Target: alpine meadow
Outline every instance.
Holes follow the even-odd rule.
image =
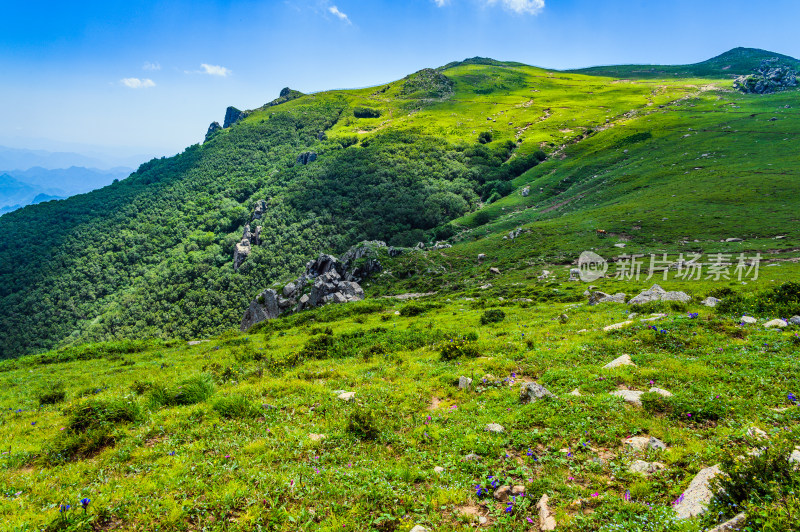
[[[222,123],[212,121],[203,140],[174,156],[151,159],[125,178],[90,192],[21,208],[0,216],[0,525],[1,531],[199,530],[432,531],[790,531],[800,523],[800,268],[800,60],[755,48],[737,48],[701,63],[677,66],[629,65],[557,70],[479,57],[423,69],[377,87],[304,93],[287,87],[258,109],[227,108]]]

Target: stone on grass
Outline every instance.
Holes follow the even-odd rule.
[[[672,393],[664,389],[656,387],[651,387],[649,390],[650,393],[655,393],[660,395],[664,397],[673,397]]]
[[[716,307],[720,300],[714,297],[708,297],[702,301],[701,304],[708,307]]]
[[[753,426],[748,429],[746,435],[753,438],[765,439],[769,438],[766,432],[757,427]]]
[[[480,461],[482,457],[474,453],[471,453],[463,457],[462,461]]]
[[[502,425],[495,423],[491,423],[486,426],[486,430],[493,433],[502,433],[504,432],[504,428]]]
[[[691,301],[691,297],[687,294],[683,292],[673,291],[667,291],[662,288],[658,284],[654,284],[651,288],[642,292],[627,302],[630,305],[640,305],[654,301],[672,301],[687,302]]]
[[[749,316],[742,316],[741,319],[741,323],[746,324],[755,324],[757,323],[757,319],[753,317]]]
[[[648,462],[641,460],[635,460],[630,466],[629,470],[635,473],[639,473],[645,475],[650,475],[655,473],[666,468],[664,464],[657,462]]]
[[[800,449],[795,448],[791,454],[789,458],[789,461],[796,464],[800,464]]]
[[[792,316],[794,317],[790,318],[789,323],[792,325],[796,325],[800,326],[800,316]]]
[[[440,466],[438,466],[434,467],[434,473],[440,474],[444,472],[445,470],[444,468]]]
[[[522,403],[533,403],[540,399],[547,397],[555,398],[556,396],[549,391],[544,387],[536,383],[525,383],[521,385],[520,399]]]
[[[734,532],[739,531],[744,524],[746,520],[746,513],[740,513],[728,521],[717,526],[709,530],[708,532]]]
[[[501,273],[499,269],[495,267],[491,267],[489,270],[489,272],[495,274],[495,275],[499,275]]]
[[[494,499],[500,501],[507,501],[510,495],[511,491],[510,486],[505,485],[496,489],[493,494]]]
[[[525,486],[523,485],[516,485],[511,488],[511,492],[512,496],[520,496],[524,494],[525,490]]]
[[[648,442],[648,446],[650,449],[659,450],[663,450],[667,449],[667,447],[665,443],[657,438],[653,437],[650,437]]]
[[[637,366],[631,359],[630,355],[625,354],[617,358],[605,365],[602,369],[611,369],[623,366]]]
[[[551,531],[556,529],[556,522],[554,517],[548,506],[549,498],[546,494],[543,494],[536,506],[538,510],[539,531]]]
[[[409,531],[412,532],[430,532],[430,529],[424,527],[420,525],[416,525]]]
[[[766,328],[783,328],[788,326],[787,322],[781,319],[774,319],[764,324],[765,329]]]
[[[641,397],[645,392],[640,391],[628,390],[618,390],[610,393],[611,395],[622,398],[625,401],[636,406],[642,406]]]
[[[465,390],[470,388],[472,384],[472,379],[464,376],[460,376],[459,379],[458,384],[458,388],[461,389],[465,389]]]
[[[328,437],[324,434],[322,434],[310,433],[308,436],[310,440],[317,442],[325,439]]]
[[[345,392],[338,395],[337,398],[341,400],[346,402],[350,402],[355,400],[355,392]]]
[[[636,451],[643,451],[647,449],[659,450],[663,450],[667,448],[666,444],[657,438],[648,436],[636,436],[627,439],[623,444]]]
[[[710,487],[710,481],[721,472],[718,463],[717,465],[703,469],[696,475],[674,506],[675,511],[679,519],[686,519],[700,515],[706,511],[708,504],[713,497],[713,493]]]
[[[567,395],[569,395],[579,397],[583,396],[582,395],[579,390],[580,389],[576,388]]]
[[[603,328],[604,331],[608,331],[617,330],[625,327],[634,323],[635,322],[628,320],[630,321],[626,321],[610,325],[607,326]]]

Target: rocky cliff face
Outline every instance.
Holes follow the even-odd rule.
[[[222,130],[222,128],[219,123],[215,121],[211,123],[209,127],[205,136],[204,142],[206,142],[212,138],[218,131]]]
[[[246,117],[249,113],[246,111],[242,111],[230,105],[226,110],[225,118],[224,119],[223,128],[227,128],[233,125],[241,120]]]

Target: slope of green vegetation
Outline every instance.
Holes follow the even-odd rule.
[[[737,76],[750,73],[758,66],[761,61],[776,59],[779,64],[795,69],[800,69],[800,61],[792,57],[759,49],[738,47],[708,60],[689,65],[626,65],[602,66],[576,69],[571,72],[609,77],[637,79],[644,79],[663,78],[668,79],[683,78],[732,79]]]
[[[381,239],[398,246],[451,236],[450,220],[512,192],[511,180],[538,163],[547,153],[637,109],[666,104],[697,92],[697,82],[621,83],[611,80],[497,62],[465,61],[440,71],[428,69],[383,87],[293,96],[253,111],[243,119],[174,157],[150,161],[125,180],[88,194],[25,209],[0,217],[0,357],[17,356],[71,343],[137,337],[187,338],[217,333],[233,327],[259,288],[291,273],[319,252],[340,252],[361,239]],[[237,273],[232,266],[233,249],[258,200],[268,200],[268,209],[262,220],[264,239]],[[311,150],[319,156],[308,165],[298,163],[298,156]]]
[[[555,279],[537,280],[539,268],[493,275],[485,264],[465,280],[495,285],[408,302],[373,297],[363,302],[323,308],[279,319],[246,334],[229,333],[195,345],[175,340],[126,341],[74,347],[0,363],[0,435],[4,443],[0,460],[0,516],[5,530],[311,530],[408,531],[418,523],[441,532],[473,529],[483,517],[486,530],[528,531],[538,519],[534,504],[546,493],[560,530],[698,531],[744,510],[755,529],[789,530],[799,506],[789,491],[800,482],[800,474],[775,462],[733,465],[744,480],[735,485],[739,507],[716,506],[700,519],[677,521],[671,506],[700,469],[748,452],[756,444],[746,433],[752,426],[767,432],[772,450],[798,445],[799,329],[769,330],[762,323],[776,315],[774,286],[797,277],[798,265],[786,262],[754,282],[667,282],[665,288],[687,290],[693,302],[650,305],[626,328],[604,332],[603,327],[632,318],[627,304],[586,305],[583,283],[567,283],[565,267],[554,268]],[[709,294],[743,295],[765,303],[755,325],[741,325],[737,313],[705,308],[696,302]],[[620,389],[647,390],[654,386],[673,392],[671,399],[645,393],[639,408],[609,394]],[[538,381],[558,397],[521,405],[520,384]],[[639,435],[660,438],[668,449],[635,451],[626,442]],[[645,285],[606,279],[596,283],[601,290],[635,292]],[[494,501],[492,492],[503,485],[524,486],[524,494],[504,502]],[[660,462],[665,468],[650,476],[629,471],[635,459]],[[601,367],[624,353],[637,365],[610,370]],[[782,483],[756,488],[747,479],[778,477]],[[653,311],[667,315],[655,321],[638,321]],[[461,376],[473,379],[469,390],[456,387]],[[430,253],[454,258],[458,247]],[[398,272],[410,256],[386,265]],[[502,434],[485,430],[492,422],[503,426]],[[340,400],[341,392],[356,392],[353,401]],[[79,500],[90,499],[84,512]]]

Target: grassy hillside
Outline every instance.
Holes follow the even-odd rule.
[[[698,82],[623,82],[511,64],[476,64],[467,60],[440,71],[425,70],[385,86],[349,91],[331,91],[289,99],[253,111],[243,120],[174,157],[150,161],[120,183],[61,202],[30,207],[0,218],[0,348],[2,357],[16,356],[70,343],[132,337],[190,337],[218,333],[236,324],[247,304],[260,287],[289,274],[318,252],[340,252],[361,239],[382,239],[399,246],[452,235],[448,221],[511,192],[510,180],[539,162],[538,151],[550,152],[634,111],[665,104],[696,93]],[[269,209],[263,221],[265,240],[237,273],[232,266],[233,249],[258,200],[269,200]],[[308,166],[297,163],[298,154],[314,150],[319,157]]]
[[[567,282],[564,267],[555,268],[556,280],[537,280],[540,268],[492,276],[485,265],[464,281],[494,284],[491,290],[472,289],[410,302],[372,298],[363,302],[319,309],[280,319],[248,334],[230,333],[193,346],[181,341],[127,341],[74,347],[0,364],[0,433],[5,443],[0,461],[0,516],[4,530],[312,530],[407,531],[418,523],[438,531],[472,530],[482,518],[486,530],[535,531],[536,503],[546,492],[560,530],[699,531],[741,510],[778,530],[789,530],[798,502],[789,493],[800,479],[790,468],[756,462],[741,468],[745,497],[735,509],[721,503],[699,520],[677,521],[671,508],[699,469],[747,452],[755,443],[745,435],[751,426],[766,431],[775,450],[797,446],[800,411],[791,398],[799,393],[798,328],[766,330],[763,321],[781,314],[771,287],[798,276],[798,264],[782,263],[755,283],[668,282],[666,288],[687,290],[693,303],[654,304],[632,310],[621,304],[585,305],[584,284]],[[696,303],[710,293],[754,295],[765,294],[749,300],[760,323],[742,326],[735,309],[714,311]],[[673,398],[644,394],[642,407],[630,406],[608,393],[620,389],[647,390],[654,386],[673,392]],[[520,384],[538,381],[557,397],[526,405],[519,403]],[[659,438],[667,445],[666,451],[633,451],[626,442],[641,435]],[[524,486],[524,494],[506,502],[494,501],[491,491],[505,484]],[[635,459],[660,462],[665,469],[649,476],[629,471]],[[601,280],[600,289],[636,293],[643,284]],[[606,371],[601,366],[626,353],[637,366]],[[781,477],[781,484],[753,488],[752,478]],[[387,265],[394,273],[408,267],[407,256]],[[453,259],[461,252],[458,247],[429,254]],[[456,388],[460,375],[474,379],[470,390]],[[612,332],[603,327],[633,318],[631,325]],[[343,391],[356,393],[353,403],[337,398]],[[490,423],[501,424],[503,433],[487,432]],[[639,322],[655,311],[666,317]],[[85,513],[77,501],[91,499]]]

